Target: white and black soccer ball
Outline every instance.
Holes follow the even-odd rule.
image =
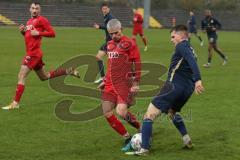
[[[138,151],[136,150],[140,150],[142,142],[142,133],[138,133],[134,135],[133,136],[130,143],[133,150]]]

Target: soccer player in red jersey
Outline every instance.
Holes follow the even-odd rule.
[[[139,14],[137,10],[134,10],[133,25],[132,37],[136,42],[136,38],[137,34],[139,34],[145,46],[144,51],[147,51],[147,41],[145,35],[144,37],[143,29],[143,25],[142,27],[143,22],[143,18],[141,14]]]
[[[128,143],[131,137],[129,133],[123,125],[114,114],[114,107],[117,114],[134,127],[138,130],[140,130],[140,124],[137,119],[132,113],[128,111],[129,106],[134,105],[134,96],[139,89],[139,84],[141,73],[140,54],[137,46],[135,42],[131,39],[123,35],[121,29],[121,25],[120,21],[116,19],[113,19],[108,22],[107,27],[108,31],[112,38],[112,40],[108,42],[107,47],[108,63],[107,68],[107,72],[104,80],[99,86],[102,90],[102,107],[104,115],[111,127],[122,136],[125,140],[126,144]]]
[[[19,27],[19,31],[21,32],[25,39],[26,51],[26,55],[23,59],[21,67],[18,76],[18,83],[17,85],[15,97],[13,101],[10,105],[1,108],[7,110],[12,109],[19,108],[19,102],[25,88],[25,81],[29,73],[33,70],[35,71],[39,78],[39,79],[43,81],[46,80],[63,75],[72,75],[78,77],[78,70],[74,69],[71,67],[67,69],[60,69],[48,72],[45,72],[44,68],[44,64],[42,60],[43,53],[41,50],[41,41],[42,37],[55,37],[55,32],[49,22],[46,18],[40,15],[41,8],[39,3],[33,2],[30,6],[30,8],[31,18],[30,18],[25,27],[22,23]]]

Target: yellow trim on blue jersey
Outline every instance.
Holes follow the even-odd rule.
[[[170,82],[172,82],[174,76],[176,71],[180,66],[181,62],[182,64],[183,59],[183,58],[179,60],[176,66],[172,71],[170,79]]]

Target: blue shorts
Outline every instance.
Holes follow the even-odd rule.
[[[164,113],[167,113],[169,109],[173,109],[174,111],[179,112],[181,111],[181,109],[191,96],[194,90],[194,88],[190,85],[192,87],[188,87],[185,85],[180,84],[182,83],[174,83],[166,81],[160,91],[153,99],[151,103]]]
[[[217,42],[217,37],[218,39],[217,35],[208,35],[208,37],[209,43],[214,44],[218,43]]]
[[[190,33],[197,33],[197,31],[196,27],[192,26],[191,27],[190,26],[188,30],[189,32]]]

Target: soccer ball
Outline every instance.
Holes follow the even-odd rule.
[[[133,136],[130,143],[132,148],[132,149],[138,151],[136,150],[140,150],[142,142],[142,133],[138,133],[134,135]]]

